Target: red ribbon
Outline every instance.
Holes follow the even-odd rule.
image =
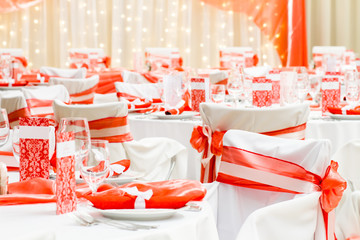
[[[193,148],[197,150],[199,153],[203,151],[207,152],[209,145],[209,138],[203,131],[203,127],[201,126],[197,126],[193,128],[192,136],[191,137],[190,142]],[[210,152],[215,155],[219,157],[222,153],[223,149],[223,137],[226,131],[218,132],[220,131],[216,131],[211,134],[211,141]]]
[[[341,177],[337,171],[338,167],[338,163],[334,161],[331,161],[331,163],[328,167],[326,171],[325,175],[320,185],[322,190],[322,194],[320,198],[320,202],[323,210],[328,213],[334,209],[336,208],[342,197],[344,191],[345,191],[347,184],[345,180]]]

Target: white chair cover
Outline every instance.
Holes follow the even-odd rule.
[[[224,135],[223,142],[224,148],[231,147],[229,148],[241,149],[251,153],[255,153],[261,156],[269,156],[273,158],[287,161],[293,163],[302,167],[308,171],[323,178],[330,163],[330,143],[326,140],[293,140],[274,137],[238,130],[230,130]],[[228,240],[235,239],[240,228],[248,216],[256,210],[269,205],[287,200],[293,199],[296,194],[265,190],[261,190],[236,186],[221,182],[219,185],[218,228],[220,239],[224,239]],[[221,161],[218,180],[229,174],[226,169],[231,168],[237,171],[237,166]],[[276,179],[277,174],[269,176],[265,175],[268,180]],[[322,214],[319,218],[319,224],[323,223]],[[263,171],[257,174],[259,177],[263,176]],[[283,226],[278,226],[279,231],[283,230]],[[266,183],[273,186],[270,180]],[[240,177],[247,179],[245,175]],[[279,239],[277,238],[267,238],[270,239]],[[296,214],[291,217],[297,217]],[[319,203],[317,198],[317,204]]]
[[[187,168],[186,153],[185,147],[179,143],[171,139],[165,138],[146,138],[138,141],[132,140],[130,129],[127,123],[127,116],[128,112],[126,103],[121,102],[87,105],[67,105],[59,101],[54,101],[54,111],[57,122],[63,117],[86,117],[89,122],[90,130],[92,138],[97,138],[110,139],[110,157],[110,161],[113,162],[125,159],[130,159],[131,163],[130,170],[138,174],[143,175],[143,179],[148,180],[163,180],[168,177],[170,167],[174,162],[174,167],[170,178],[176,179],[185,177]],[[102,129],[96,128],[92,128],[92,122],[98,121],[114,118],[122,119],[122,126],[112,127],[105,124]],[[121,139],[114,141],[111,140],[114,135],[118,135]]]
[[[104,103],[113,102],[117,102],[118,100],[116,93],[112,93],[102,94],[95,93],[93,103],[95,104]]]
[[[79,53],[88,54],[93,52],[97,53],[99,57],[104,57],[105,55],[105,53],[103,49],[99,48],[71,48],[70,50],[69,48],[69,53]]]
[[[332,158],[339,163],[339,172],[347,181],[352,191],[360,191],[360,163],[359,159],[360,153],[360,139],[356,139],[348,142],[337,150]]]
[[[30,115],[29,109],[28,109],[24,94],[20,91],[16,90],[10,90],[8,91],[0,91],[1,107],[1,108],[5,108],[8,114],[9,123],[11,128],[19,124],[19,117],[29,117]]]
[[[120,98],[122,97],[126,99],[131,98],[131,99],[138,98],[143,98],[151,100],[161,101],[160,96],[159,84],[154,83],[134,84],[130,83],[120,82],[115,82],[115,86],[117,93],[118,97]]]
[[[253,58],[255,53],[251,47],[224,47],[219,50],[220,57],[220,67],[228,68],[241,67],[250,67],[254,66],[254,63]]]
[[[179,50],[178,48],[145,48],[145,59],[146,65],[147,63],[150,68],[151,71],[156,70],[160,67],[181,67],[181,63],[180,59],[181,59],[180,55]]]
[[[143,83],[149,83],[149,82],[144,76],[137,72],[130,71],[124,70],[122,73],[122,78],[124,83],[140,84]]]
[[[284,240],[292,239],[293,240],[325,240],[325,226],[317,226],[319,216],[322,216],[320,207],[319,206],[319,198],[321,193],[316,192],[311,194],[306,195],[290,200],[278,203],[256,210],[250,215],[242,226],[240,231],[236,239],[239,240],[245,239],[258,240],[265,240],[269,239]]]
[[[70,97],[68,92],[66,88],[62,85],[54,85],[52,86],[43,86],[32,88],[22,88],[22,91],[25,97],[31,116],[35,116],[42,117],[50,115],[53,115],[52,102],[57,99],[66,103],[70,103]]]
[[[88,78],[80,79],[69,79],[65,78],[51,77],[49,80],[49,84],[52,85],[64,85],[65,87],[68,91],[70,95],[71,103],[74,104],[91,104],[93,103],[95,91],[97,87],[97,85],[99,81],[99,77],[98,75],[94,75],[94,76]]]
[[[78,79],[82,79],[86,77],[87,68],[73,69],[65,69],[50,67],[45,67],[45,66],[40,68],[40,73],[47,76],[52,77],[72,78]]]

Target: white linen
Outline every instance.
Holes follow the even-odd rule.
[[[344,240],[351,237],[360,237],[360,191],[353,191],[348,187],[345,191],[343,197],[340,202],[336,210],[336,223],[335,228],[336,236],[338,240]]]
[[[316,192],[311,194],[306,195],[290,200],[274,204],[257,210],[249,216],[243,225],[236,239],[239,240],[245,239],[258,240],[265,240],[269,239],[284,240],[292,239],[293,240],[325,240],[325,229],[324,225],[320,226],[317,226],[318,222],[317,219],[322,217],[322,212],[319,203],[320,192]]]
[[[337,150],[332,158],[339,163],[339,167],[338,171],[340,175],[348,181],[348,187],[355,191],[355,190],[360,191],[360,163],[359,159],[360,153],[360,139],[356,139],[348,142]]]
[[[214,131],[224,131],[230,129],[238,129],[253,132],[257,132],[261,133],[279,130],[300,125],[307,122],[310,111],[308,104],[298,104],[281,107],[265,108],[257,109],[259,108],[234,108],[219,104],[211,103],[200,103],[200,113],[204,123],[209,126]]]
[[[223,146],[231,146],[253,152],[263,155],[281,159],[292,162],[303,167],[307,170],[322,177],[324,176],[326,168],[330,163],[330,143],[326,140],[293,140],[267,136],[239,130],[230,130],[224,135],[223,142]],[[272,204],[294,198],[294,194],[260,190],[240,187],[222,183],[219,184],[218,228],[220,239],[229,240],[234,239],[240,228],[249,214],[258,209]]]
[[[112,240],[120,239],[125,240],[141,240],[145,239],[150,240],[218,240],[214,219],[207,203],[203,202],[202,206],[204,210],[197,212],[185,211],[181,210],[172,217],[168,219],[153,221],[142,221],[141,224],[158,225],[158,229],[133,231],[123,230],[103,224],[91,226],[82,226],[68,214],[60,215],[56,215],[56,203],[10,206],[1,206],[0,213],[1,239],[10,239],[23,240],[25,232],[29,236],[37,236],[42,237],[35,240],[49,240],[53,238],[46,238],[54,235],[56,240],[82,239],[93,240],[97,240],[101,239]]]
[[[143,175],[143,179],[155,181],[156,180],[164,180],[164,179],[169,171],[171,159],[176,158],[174,169],[170,178],[186,178],[187,161],[186,160],[187,156],[185,147],[176,141],[168,138],[149,138],[137,141],[135,140],[121,143],[119,142],[109,144],[110,154],[110,161],[113,162],[125,159],[131,159],[130,170]],[[54,101],[53,107],[54,107],[55,118],[58,122],[61,117],[85,117],[90,121],[103,118],[127,116],[128,111],[126,103],[121,102],[87,105],[67,105],[59,101]],[[126,127],[126,132],[130,131],[128,124]],[[91,131],[91,135],[94,136],[95,131]]]
[[[149,83],[149,82],[144,76],[137,72],[129,71],[126,70],[122,72],[122,74],[123,82],[126,83],[138,84],[145,83]]]
[[[117,102],[118,100],[116,93],[112,93],[102,94],[95,93],[93,103],[95,104],[102,103],[113,102]]]
[[[86,76],[87,69],[86,68],[74,69],[66,69],[51,67],[47,67],[45,66],[40,68],[40,73],[50,76],[54,77],[73,78],[77,78],[77,79],[81,78],[85,78]]]
[[[139,98],[154,99],[160,99],[160,92],[159,85],[155,83],[147,83],[139,84],[120,82],[115,82],[115,87],[117,92],[120,93],[128,94]]]
[[[16,90],[11,90],[7,91],[0,91],[0,96],[1,108],[5,108],[8,114],[8,115],[20,109],[28,108],[27,107],[27,105],[24,94],[20,91]],[[13,121],[9,121],[10,126],[13,127],[19,124],[18,118],[17,120]]]
[[[84,94],[80,96],[71,96],[71,101],[75,103],[85,101],[91,101],[92,103],[94,96],[95,92],[95,88],[97,85],[99,81],[99,75],[95,75],[89,78],[71,79],[55,77],[50,77],[49,81],[49,85],[63,85],[68,91],[70,95],[77,94],[81,93],[87,90],[94,88],[91,92]]]

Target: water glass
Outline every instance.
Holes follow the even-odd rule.
[[[10,130],[8,117],[6,109],[2,108],[0,110],[0,146],[1,146],[5,145],[8,140],[9,136],[9,134]]]
[[[294,71],[285,71],[280,73],[280,105],[285,105],[292,104],[296,103],[298,98],[297,97],[297,73]]]
[[[90,148],[90,132],[87,119],[86,118],[74,117],[68,117],[66,118],[61,118],[59,125],[58,132],[59,133],[72,132],[74,133],[75,143],[75,159],[76,163],[75,168],[78,170],[82,161],[87,158]]]
[[[225,85],[215,84],[216,85],[211,85],[211,98],[212,102],[217,103],[223,103],[225,100]]]
[[[233,71],[228,79],[227,85],[227,89],[230,96],[231,95],[234,101],[234,105],[237,106],[237,104],[240,98],[240,96],[242,92],[243,83],[242,78],[244,76],[237,71]]]
[[[0,68],[1,72],[2,80],[9,83],[12,78],[12,60],[10,55],[1,55],[0,60]]]
[[[306,68],[302,67],[301,68],[299,73],[297,73],[297,83],[296,87],[297,91],[297,99],[301,102],[302,102],[306,99],[307,95],[310,91],[309,87],[310,89],[308,74]]]
[[[355,107],[356,105],[359,101],[359,93],[360,89],[359,78],[359,73],[352,71],[347,71],[345,74],[344,78],[345,84],[346,100],[351,107]]]
[[[81,161],[80,169],[80,173],[82,177],[89,186],[92,192],[95,193],[100,184],[106,179],[110,171],[109,167],[110,163],[109,156],[109,142],[106,140],[96,140],[92,139],[91,142],[90,153],[89,151],[88,157]]]

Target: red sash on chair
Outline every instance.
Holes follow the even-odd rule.
[[[193,130],[190,142],[193,148],[199,152],[203,152],[201,163],[201,175],[200,182],[206,183],[215,181],[216,177],[216,172],[218,168],[222,151],[222,138],[226,131],[218,132],[219,131],[212,132],[209,126],[196,126]],[[287,138],[303,140],[305,137],[306,123],[300,125],[284,129],[269,132],[261,133],[269,136],[275,136],[283,138]]]
[[[107,140],[111,143],[119,143],[133,140],[128,123],[127,116],[123,116],[121,117],[111,117],[105,118],[89,121],[90,134],[92,139],[102,139]]]
[[[346,182],[337,172],[338,164],[333,161],[327,169],[324,178],[317,175],[292,162],[252,152],[231,146],[224,146],[218,176],[216,181],[237,186],[264,190],[293,193],[295,194],[310,193],[316,191],[322,192],[319,202],[323,213],[327,236],[327,240],[334,240],[334,221],[335,214],[333,210],[336,208],[342,197],[343,193],[346,188]]]

